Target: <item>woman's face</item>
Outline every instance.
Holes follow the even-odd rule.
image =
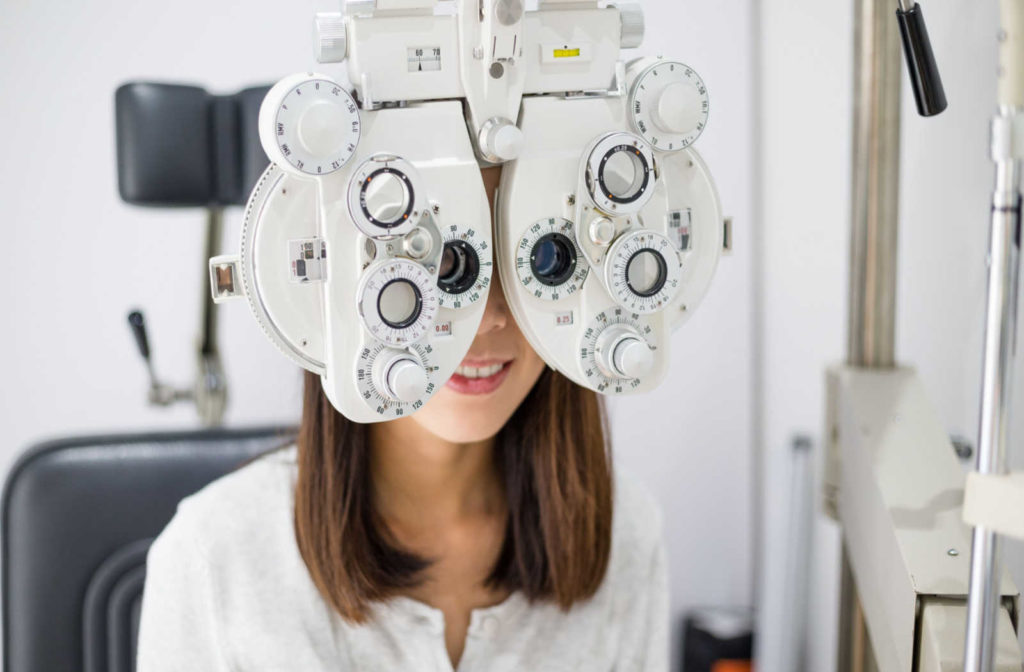
[[[494,436],[512,415],[543,372],[545,364],[528,343],[511,315],[505,299],[498,272],[495,267],[484,313],[471,348],[450,380],[416,413],[407,418],[438,437],[458,444],[484,440]],[[493,213],[494,195],[500,180],[501,166],[480,169]]]

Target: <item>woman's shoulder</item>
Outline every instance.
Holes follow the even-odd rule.
[[[620,572],[626,570],[645,571],[663,543],[663,517],[661,508],[651,492],[639,478],[630,472],[617,468],[615,472],[614,485],[612,547],[612,562]]]
[[[229,547],[238,551],[287,532],[282,523],[290,530],[294,483],[296,472],[296,451],[293,445],[264,454],[207,484],[203,488],[181,500],[171,521],[158,538],[172,537],[179,540],[187,539],[205,554],[216,553],[218,548]]]

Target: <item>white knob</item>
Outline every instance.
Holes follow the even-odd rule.
[[[629,379],[638,378],[647,374],[654,365],[654,356],[645,340],[633,327],[622,324],[613,324],[606,328],[598,335],[595,348],[598,367],[607,377]]]
[[[645,342],[635,337],[625,337],[614,348],[612,359],[613,368],[626,378],[630,379],[643,377],[652,369],[654,362],[653,354]]]
[[[520,155],[524,142],[523,132],[513,123],[505,118],[496,117],[486,121],[479,135],[481,153],[490,161],[497,163],[514,160]]]
[[[620,48],[635,48],[641,46],[644,37],[645,27],[643,11],[639,2],[616,2],[608,6],[619,8],[621,27],[620,38]]]
[[[298,135],[304,149],[312,156],[322,159],[335,154],[349,136],[350,131],[346,124],[347,119],[339,113],[340,105],[328,100],[316,100],[301,111],[297,124]]]
[[[427,377],[423,367],[412,359],[401,359],[391,366],[387,375],[387,393],[394,398],[403,402],[410,403],[417,400],[424,394],[427,383]]]
[[[603,247],[611,243],[615,236],[616,230],[614,222],[606,217],[598,217],[591,222],[589,228],[589,235],[592,242],[596,245]]]
[[[425,393],[428,380],[426,372],[420,363],[406,351],[389,348],[379,353],[375,360],[373,370],[373,383],[380,393],[390,398],[401,402],[410,403],[420,399]]]
[[[346,32],[344,17],[340,12],[323,12],[315,14],[313,43],[315,59],[320,63],[336,63],[344,61],[347,49]]]
[[[663,131],[675,134],[687,134],[696,129],[704,117],[702,108],[703,98],[693,83],[687,80],[674,82],[665,87],[662,91],[653,112],[655,124]]]

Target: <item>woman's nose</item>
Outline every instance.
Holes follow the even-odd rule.
[[[495,269],[492,278],[491,284],[482,319],[477,333],[482,334],[503,329],[507,324],[509,318],[509,310],[498,275],[497,269]]]

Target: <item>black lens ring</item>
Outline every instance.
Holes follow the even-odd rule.
[[[597,177],[602,195],[606,197],[611,201],[618,204],[629,204],[641,198],[646,191],[650,180],[650,167],[642,152],[631,144],[621,144],[610,148],[600,160],[597,171]],[[631,151],[640,162],[643,175],[643,180],[633,195],[624,198],[615,196],[607,186],[604,179],[605,165],[612,156],[623,151]]]
[[[625,280],[630,290],[639,297],[650,297],[655,295],[663,289],[667,281],[668,268],[665,258],[658,252],[650,248],[642,248],[631,255],[625,265]],[[646,253],[650,253],[656,259],[658,267],[658,277],[652,288],[646,291],[638,291],[632,284],[629,279],[629,269],[636,258],[640,255]]]
[[[408,176],[403,172],[388,165],[375,170],[365,178],[360,188],[359,201],[361,210],[365,218],[372,224],[378,227],[389,230],[404,224],[409,219],[415,204],[415,195],[412,183]],[[368,211],[366,203],[366,187],[377,176],[385,173],[394,174],[403,182],[408,194],[408,203],[405,211],[396,221],[389,223],[378,220]]]
[[[414,283],[404,278],[396,278],[387,282],[382,288],[378,294],[377,301],[377,309],[378,315],[383,323],[394,329],[404,329],[413,325],[418,319],[422,312],[423,298],[418,286]],[[386,318],[381,308],[381,301],[389,287],[396,283],[405,283],[412,287],[415,295],[415,306],[410,316],[400,322],[392,322]]]
[[[461,274],[452,280],[448,280],[438,275],[438,287],[447,294],[456,295],[464,293],[474,286],[479,277],[480,263],[475,247],[460,239],[446,242],[443,246],[445,250],[452,249],[464,263],[456,266],[457,270],[461,267]]]
[[[562,285],[572,277],[577,265],[577,258],[575,246],[571,239],[559,232],[551,232],[539,238],[533,246],[531,250],[530,262],[533,275],[538,281],[547,286],[556,287]],[[536,263],[538,248],[547,243],[551,243],[564,252],[568,261],[555,275],[545,276],[538,271]]]

